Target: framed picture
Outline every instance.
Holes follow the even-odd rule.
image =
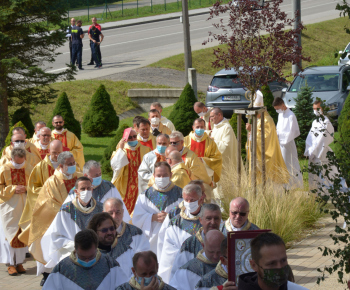
[[[228,232],[227,236],[228,240],[228,281],[234,281],[238,286],[238,279],[240,275],[250,272],[254,272],[250,265],[251,255],[251,251],[250,244],[251,240],[260,234],[272,231],[270,230],[256,230],[252,231],[242,231]]]

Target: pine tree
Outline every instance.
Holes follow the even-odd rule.
[[[266,86],[262,86],[261,91],[263,93],[264,105],[266,107],[269,114],[273,119],[275,123],[276,124],[277,124],[278,118],[278,114],[272,105],[273,101],[274,101],[274,97],[268,85],[264,85]]]
[[[11,127],[12,126],[20,121],[24,124],[27,129],[29,133],[28,138],[30,138],[34,133],[34,126],[31,119],[29,109],[22,107],[21,108],[15,111],[12,117],[11,123]]]
[[[130,127],[126,124],[124,124],[120,126],[116,132],[116,134],[114,137],[111,141],[109,145],[105,150],[103,154],[103,156],[101,160],[101,167],[102,173],[110,175],[114,174],[113,173],[110,163],[110,159],[112,155],[113,151],[115,151],[117,146],[123,135],[125,129]]]
[[[31,138],[32,135],[21,121],[15,123],[10,129],[8,134],[5,140],[5,145],[0,152],[1,155],[2,153],[2,152],[5,148],[11,144],[12,130],[16,127],[20,127],[24,128],[26,136],[28,136],[25,138]]]
[[[304,153],[305,149],[305,142],[312,125],[312,123],[315,118],[313,111],[313,107],[312,88],[306,85],[306,86],[302,87],[298,93],[297,97],[295,99],[296,103],[295,107],[293,111],[297,119],[300,131],[300,135],[295,141],[299,157],[302,157]]]
[[[175,127],[178,131],[182,132],[185,137],[192,131],[192,126],[195,119],[199,116],[194,112],[193,107],[194,104],[197,100],[195,96],[194,92],[190,84],[188,82],[182,92],[178,100],[174,105],[173,109],[169,117],[169,118],[173,123]]]
[[[247,141],[247,131],[245,125],[245,123],[242,118],[241,127],[241,155],[243,160],[245,160],[246,156],[246,150],[245,146]],[[231,118],[229,122],[235,133],[235,134],[237,138],[237,114],[234,113]]]
[[[81,136],[81,127],[79,121],[76,120],[67,95],[65,92],[62,92],[56,103],[56,105],[53,111],[52,117],[50,119],[47,123],[51,129],[55,128],[52,125],[52,120],[55,115],[60,115],[63,117],[64,121],[64,128],[65,128],[74,133],[80,140]]]
[[[85,113],[82,125],[84,132],[93,137],[102,136],[110,133],[118,128],[119,122],[119,118],[116,113],[110,100],[110,96],[106,90],[104,85],[101,84],[100,86],[92,97],[90,105],[89,110]]]

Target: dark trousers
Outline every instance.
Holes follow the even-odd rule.
[[[96,65],[98,66],[102,65],[101,64],[100,58],[98,53],[99,49],[99,45],[95,43],[91,42],[91,44],[90,44],[93,57],[93,59]]]
[[[91,54],[91,58],[90,63],[93,63],[94,62],[94,58],[93,53],[92,44],[94,44],[90,39]],[[101,64],[102,62],[102,58],[100,48],[100,44],[97,48],[98,57],[100,61]]]
[[[78,60],[78,67],[81,68],[82,68],[82,44],[72,44],[72,58],[71,63],[74,65]]]
[[[69,43],[70,57],[70,63],[73,64],[71,63],[72,59],[72,44],[70,41]]]

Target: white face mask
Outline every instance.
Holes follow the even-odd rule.
[[[155,177],[155,184],[156,184],[158,188],[165,188],[169,185],[170,181],[170,177]]]
[[[191,213],[192,213],[198,210],[199,206],[198,201],[199,200],[192,202],[189,203],[189,202],[184,201],[184,205],[187,210]]]
[[[279,114],[283,113],[284,111],[282,109],[278,109],[275,111]]]
[[[158,126],[160,121],[160,119],[156,117],[152,118],[151,119],[151,124],[154,125]]]
[[[25,144],[27,143],[23,142],[14,142],[13,145],[14,148],[18,148],[25,149]]]
[[[206,113],[204,112],[202,112],[197,114],[199,115],[197,116],[202,117],[206,115]]]
[[[319,110],[314,110],[314,114],[317,116],[320,116],[321,114]]]
[[[20,168],[24,167],[25,163],[25,160],[22,164],[18,164],[11,160],[11,164],[16,168],[14,169],[22,169]]]
[[[91,200],[92,196],[92,191],[84,190],[86,191],[81,191],[80,194],[80,199],[85,203],[87,203]]]

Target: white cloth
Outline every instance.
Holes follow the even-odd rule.
[[[132,235],[131,238],[132,240],[129,246],[133,249],[134,253],[136,253],[150,250],[150,245],[149,240],[145,234],[143,232],[142,234]],[[126,237],[129,239],[130,237],[131,236]],[[129,226],[128,224],[127,226]],[[132,226],[131,224],[130,226]]]
[[[288,108],[282,113],[278,114],[278,120],[276,128],[281,150],[282,155],[288,170],[290,177],[288,188],[303,188],[303,177],[301,172],[299,163],[297,150],[294,139],[298,137],[300,133],[299,127],[294,113]]]
[[[157,158],[157,156],[155,152],[157,149],[154,150],[144,155],[143,159],[138,170],[138,179],[139,193],[141,193],[145,191],[148,187],[148,183],[152,176],[154,172],[154,166],[156,162]]]
[[[45,265],[37,261],[36,263],[37,265],[37,276],[38,276],[43,273],[45,272],[47,273],[51,273],[53,269],[54,268],[46,268]]]
[[[186,269],[178,269],[172,278],[169,284],[171,286],[178,290],[194,290],[196,285],[202,277],[193,272]]]
[[[176,130],[174,125],[170,120],[163,116],[162,115],[160,122],[161,120],[161,123],[169,128],[172,132]]]
[[[290,290],[307,290],[309,289],[302,286],[296,284],[289,281],[288,281],[287,285],[287,289]]]
[[[111,182],[114,183],[123,167],[129,164],[129,161],[126,154],[123,150],[119,148],[114,156],[111,161],[111,166],[113,170],[113,177]]]

